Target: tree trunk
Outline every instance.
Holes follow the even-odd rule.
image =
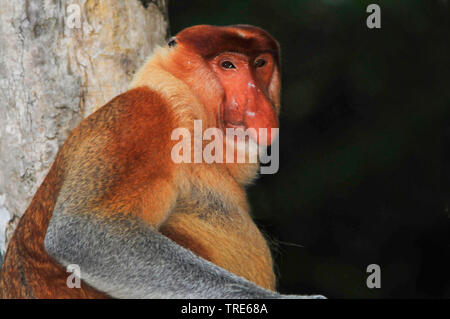
[[[11,234],[45,176],[56,155],[58,149],[64,142],[73,128],[84,118],[118,94],[124,92],[136,69],[142,64],[155,46],[163,43],[167,35],[168,26],[167,15],[167,0],[146,1],[130,0],[55,0],[0,0],[0,151],[0,262]]]

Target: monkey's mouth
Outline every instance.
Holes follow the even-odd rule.
[[[227,128],[232,128],[236,129],[241,128],[244,130],[246,129],[246,126],[244,122],[242,121],[225,121],[224,119],[224,127]]]

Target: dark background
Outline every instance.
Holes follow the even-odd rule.
[[[424,0],[382,1],[311,0],[307,1],[269,0],[188,1],[172,0],[169,5],[171,34],[194,24],[227,25],[241,23],[257,25],[269,31],[281,44],[283,87],[280,138],[280,170],[276,175],[264,175],[249,190],[249,196],[256,222],[271,239],[279,276],[279,289],[285,293],[320,293],[332,298],[450,297],[450,107],[449,80],[450,2],[444,0],[428,1]],[[366,6],[374,2],[381,6],[381,29],[367,29],[366,24]],[[368,289],[366,267],[373,263],[381,266],[381,289]]]

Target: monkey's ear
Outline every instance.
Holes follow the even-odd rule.
[[[176,46],[177,43],[176,38],[177,37],[171,37],[168,41],[168,45],[169,47],[173,47]]]

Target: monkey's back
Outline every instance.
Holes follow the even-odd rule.
[[[92,288],[82,281],[81,288],[69,288],[66,283],[69,273],[49,256],[44,247],[44,240],[51,217],[64,179],[65,170],[74,160],[72,155],[87,137],[95,133],[97,128],[102,125],[102,131],[123,112],[122,106],[126,109],[131,107],[127,103],[123,103],[125,93],[115,98],[85,119],[73,131],[65,143],[60,149],[49,172],[33,198],[31,203],[21,219],[10,242],[0,273],[0,298],[106,298],[106,295]],[[137,94],[136,100],[146,95],[147,91],[135,90]]]
[[[122,118],[134,113],[136,104],[130,103],[149,98],[153,103],[141,103],[141,108],[155,103],[153,99],[160,101],[158,96],[151,94],[148,89],[135,89],[131,93],[119,95],[80,123],[60,149],[49,172],[33,198],[31,203],[21,219],[10,242],[0,273],[0,298],[107,298],[108,296],[92,288],[83,281],[80,288],[69,288],[66,283],[69,273],[49,256],[45,249],[44,240],[51,217],[63,183],[66,179],[66,168],[73,164],[78,165],[72,155],[79,150],[81,144],[88,139],[96,136],[97,132],[112,131],[123,122],[134,126],[138,120],[124,121]]]
[[[57,158],[44,181],[36,193],[30,205],[21,219],[10,242],[0,274],[0,298],[103,298],[107,296],[82,283],[82,289],[71,289],[67,287],[66,282],[68,275],[63,267],[54,262],[48,255],[44,247],[44,239],[47,228],[56,200],[61,182],[61,175],[60,168],[63,160],[62,155],[58,154]]]

